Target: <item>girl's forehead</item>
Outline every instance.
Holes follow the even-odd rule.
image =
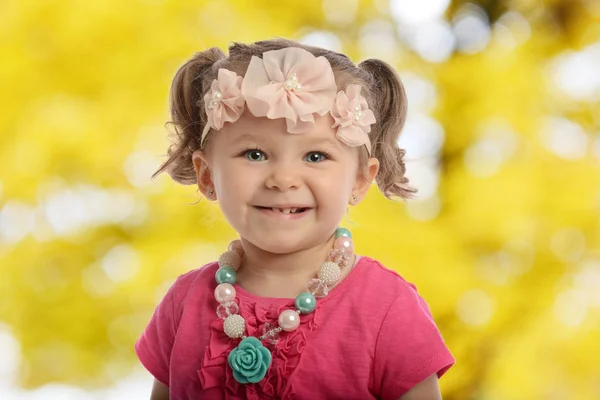
[[[286,120],[282,118],[272,119],[265,117],[257,117],[248,112],[245,112],[234,124],[226,124],[220,132],[213,132],[217,135],[224,135],[228,137],[228,141],[233,142],[245,138],[254,138],[258,140],[279,139],[284,139],[288,138],[300,141],[307,141],[329,139],[337,142],[335,135],[336,131],[332,126],[334,122],[333,118],[328,114],[321,116],[314,114],[315,122],[307,133],[292,134],[287,131]]]

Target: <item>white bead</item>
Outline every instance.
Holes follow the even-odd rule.
[[[226,267],[230,267],[237,271],[241,264],[241,256],[237,251],[233,250],[229,250],[221,254],[219,258],[218,263],[220,268]]]
[[[341,271],[338,265],[333,262],[330,261],[323,263],[318,272],[318,278],[324,283],[329,286],[335,284],[341,277]]]
[[[226,318],[224,322],[224,330],[228,337],[233,338],[239,338],[243,336],[245,329],[245,321],[243,317],[238,314],[234,315],[231,315]]]
[[[283,330],[287,332],[293,331],[297,329],[300,323],[300,317],[298,313],[294,310],[285,310],[280,314],[278,319],[279,327]]]
[[[222,99],[222,93],[218,91],[214,91],[213,94],[212,98],[215,100],[219,100]]]
[[[234,300],[236,296],[236,291],[234,287],[230,284],[226,283],[223,283],[218,285],[215,289],[214,294],[216,300],[220,303],[225,303],[230,302]]]

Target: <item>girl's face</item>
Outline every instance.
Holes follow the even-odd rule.
[[[282,254],[306,249],[322,243],[332,235],[345,213],[349,203],[356,204],[351,197],[354,193],[360,200],[368,189],[369,181],[359,169],[359,149],[348,147],[335,137],[335,129],[331,128],[334,122],[329,114],[323,117],[315,115],[316,122],[308,133],[293,134],[287,133],[285,120],[256,117],[246,111],[235,124],[226,124],[221,131],[212,131],[208,149],[194,153],[194,162],[198,175],[199,186],[205,194],[208,188],[213,187],[221,209],[227,220],[243,239],[268,252]],[[378,166],[377,159],[369,159],[369,174],[374,178]]]

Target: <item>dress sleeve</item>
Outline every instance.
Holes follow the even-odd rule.
[[[140,361],[149,372],[159,381],[169,387],[169,370],[171,353],[176,332],[174,299],[174,293],[176,284],[173,284],[156,308],[150,321],[135,345],[135,350]]]
[[[374,383],[380,390],[380,397],[384,400],[397,400],[417,384],[426,378],[437,373],[438,379],[455,363],[455,359],[447,348],[425,301],[418,293],[414,285],[406,282],[406,286],[390,306],[380,329],[375,348],[374,369]]]

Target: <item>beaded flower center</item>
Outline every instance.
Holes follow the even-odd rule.
[[[354,114],[354,120],[358,122],[362,117],[363,116],[363,112],[360,105],[358,105],[355,107]]]
[[[296,91],[302,88],[302,84],[299,83],[298,80],[296,73],[294,73],[284,82],[284,86],[285,90],[290,91]]]
[[[220,91],[214,90],[212,93],[212,97],[208,105],[208,109],[211,110],[215,109],[220,101],[222,100],[222,94]]]

